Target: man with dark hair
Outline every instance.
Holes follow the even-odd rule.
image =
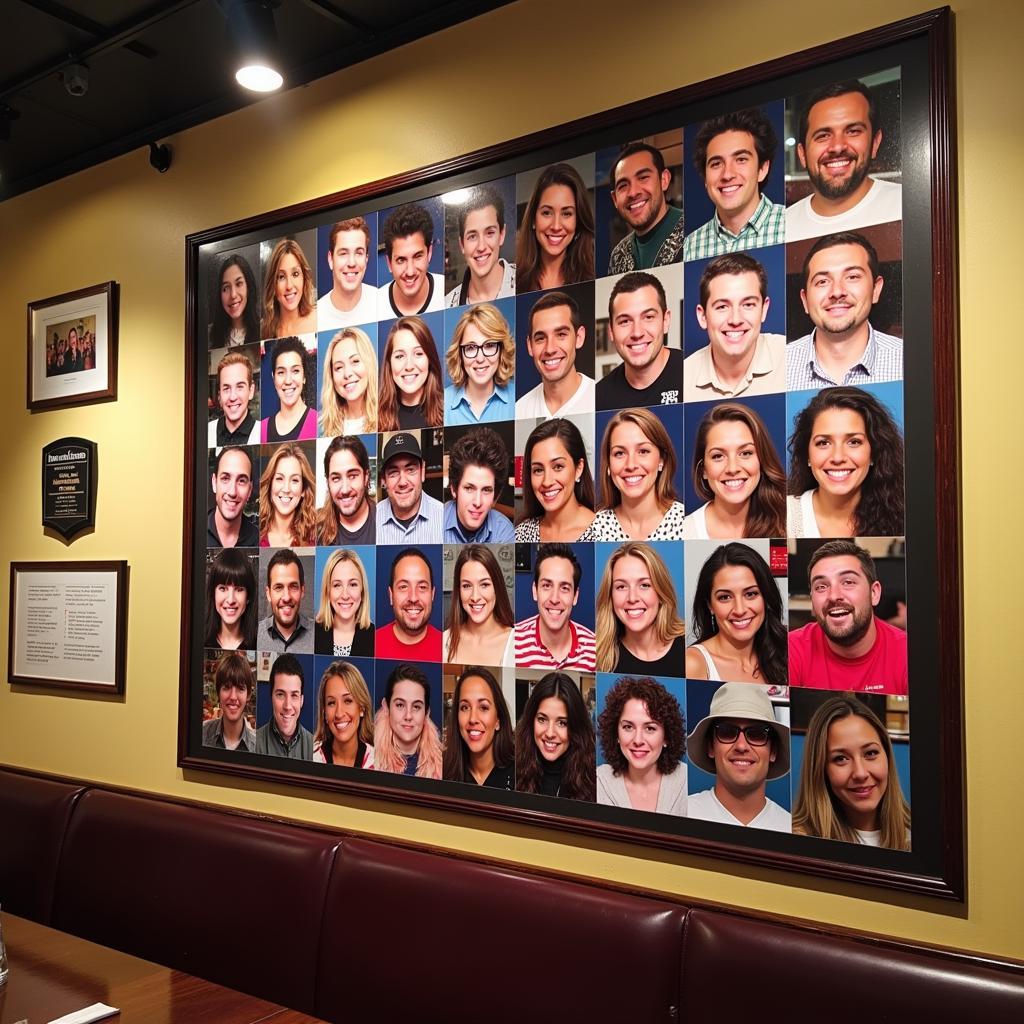
[[[443,512],[442,503],[423,491],[425,476],[425,465],[416,432],[400,432],[391,436],[384,446],[381,462],[381,474],[387,496],[376,505],[376,531],[378,544],[422,544],[441,543]]]
[[[789,727],[777,722],[771,702],[764,688],[746,683],[727,682],[718,688],[712,697],[709,714],[696,725],[686,742],[691,764],[716,776],[714,787],[688,796],[687,817],[735,825],[785,832],[792,832],[791,814],[766,796],[766,781],[787,775],[790,763]]]
[[[255,752],[256,732],[246,718],[245,713],[254,688],[253,670],[246,655],[240,651],[228,651],[219,658],[214,671],[214,682],[220,714],[204,723],[202,730],[202,745],[232,750]]]
[[[875,617],[874,610],[881,598],[881,588],[873,560],[868,551],[849,540],[833,540],[821,545],[811,557],[808,572],[812,610],[816,621],[789,632],[789,681],[792,686],[804,686],[824,690],[874,692],[907,695],[907,633]]]
[[[671,182],[671,171],[666,167],[662,153],[657,147],[645,142],[633,142],[622,148],[613,166],[610,181],[613,206],[632,230],[612,249],[607,274],[612,275],[678,262],[682,257],[683,239],[682,210],[669,205],[665,194]]]
[[[521,420],[562,417],[577,413],[592,413],[595,399],[594,380],[575,368],[576,352],[584,345],[586,334],[578,304],[567,292],[555,291],[544,294],[532,307],[526,332],[526,346],[542,381],[516,402],[516,417]]]
[[[428,558],[418,549],[407,548],[400,551],[392,562],[388,595],[394,614],[394,622],[376,629],[375,650],[377,658],[403,660],[441,661],[441,632],[430,623],[435,591],[432,566]]]
[[[664,288],[659,278],[649,272],[633,271],[616,281],[609,299],[609,334],[622,362],[596,384],[596,406],[601,409],[618,409],[679,403],[682,399],[682,351],[668,348],[668,335],[671,319]]]
[[[379,291],[379,319],[388,319],[440,310],[444,308],[444,281],[442,275],[430,272],[429,267],[433,249],[434,227],[430,212],[422,205],[411,203],[395,208],[385,220],[382,233],[387,265],[393,279],[392,283]]]
[[[852,231],[824,236],[816,242],[805,257],[800,297],[805,310],[815,326],[812,332],[794,342],[787,351],[787,389],[791,391],[842,385],[858,385],[903,379],[903,340],[875,329],[869,319],[873,306],[879,301],[884,284],[875,247],[862,235]]]
[[[710,119],[701,126],[695,139],[694,165],[716,210],[711,219],[687,235],[684,244],[684,259],[688,261],[707,258],[757,247],[779,244],[784,241],[785,209],[783,205],[774,203],[760,190],[770,171],[777,149],[777,137],[771,121],[760,108],[749,108]]]
[[[514,541],[514,529],[508,518],[492,507],[509,477],[509,457],[505,444],[495,431],[486,427],[480,427],[461,436],[449,450],[448,480],[452,499],[444,505],[443,543],[501,543]]]
[[[267,567],[266,597],[271,614],[259,622],[257,633],[257,646],[259,650],[313,654],[313,630],[311,620],[301,613],[301,603],[304,597],[304,570],[301,560],[291,549],[285,548],[276,551],[269,561]]]
[[[326,546],[376,543],[376,504],[370,497],[370,472],[369,455],[361,438],[355,435],[334,437],[324,453],[323,463],[327,487],[327,498],[318,512],[318,543]]]
[[[333,330],[375,322],[377,318],[378,288],[363,283],[369,260],[375,257],[370,228],[364,217],[354,217],[334,223],[329,234],[327,259],[332,278],[332,287],[317,301],[317,327],[318,331]]]
[[[515,625],[515,662],[517,667],[588,671],[596,671],[595,635],[590,629],[571,620],[571,612],[578,602],[582,568],[571,547],[563,543],[542,543],[537,547],[532,591],[538,612]]]
[[[294,655],[285,653],[275,659],[270,672],[270,684],[272,708],[272,718],[256,731],[255,753],[308,761],[313,759],[313,736],[299,721],[304,699],[304,672],[300,661]]]
[[[207,547],[257,547],[259,543],[259,528],[255,517],[248,517],[243,512],[251,495],[254,477],[251,456],[246,449],[236,446],[229,446],[222,449],[217,455],[211,481],[214,500],[214,507],[208,515]]]
[[[882,143],[883,132],[878,120],[877,106],[870,89],[857,79],[824,86],[811,93],[803,103],[798,129],[797,155],[801,165],[806,168],[812,188],[812,192],[786,210],[786,238],[788,242],[900,220],[902,215],[901,184],[869,176],[869,171]]]
[[[776,393],[785,391],[786,341],[783,335],[761,333],[770,306],[767,277],[763,265],[747,253],[721,255],[706,265],[700,281],[700,301],[696,308],[697,323],[707,332],[709,344],[688,355],[683,365],[684,398],[688,402]]]
[[[82,372],[84,363],[83,358],[83,354],[79,347],[79,337],[77,328],[73,327],[69,329],[68,340],[68,349],[65,357],[64,370],[65,373]]]
[[[208,423],[208,447],[222,447],[227,445],[260,444],[260,423],[250,412],[250,404],[255,394],[254,370],[252,364],[246,355],[236,350],[227,352],[220,360],[217,367],[217,400],[222,414]]]
[[[515,294],[515,265],[500,258],[500,250],[505,241],[506,231],[504,202],[499,192],[490,186],[484,185],[472,189],[468,200],[458,208],[459,247],[467,267],[460,284],[451,290],[445,298],[445,307],[453,307],[493,300]]]

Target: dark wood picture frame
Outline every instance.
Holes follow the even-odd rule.
[[[59,295],[31,302],[27,305],[27,357],[26,398],[27,406],[32,412],[117,399],[118,305],[119,291],[117,282],[109,281]],[[47,360],[47,333],[52,327],[64,327],[80,317],[95,317],[93,366],[69,364],[68,371]],[[68,338],[59,338],[62,345]]]
[[[11,684],[44,689],[84,691],[119,696],[124,696],[126,677],[127,624],[129,568],[127,561],[68,561],[10,562],[8,679]],[[105,645],[113,647],[113,676],[109,681],[60,678],[16,672],[17,645],[16,628],[18,610],[17,599],[17,582],[20,573],[47,574],[102,574],[112,576],[116,591],[115,619],[112,638],[105,638]]]
[[[585,837],[659,848],[683,859],[706,857],[962,902],[965,896],[961,575],[957,309],[956,186],[951,12],[944,8],[420,169],[189,236],[186,241],[186,412],[179,766],[411,804],[431,812],[456,811],[475,816],[483,829],[491,819],[558,829]],[[915,627],[908,635],[911,687],[914,694],[913,850],[904,852],[681,819],[638,827],[628,811],[518,793],[492,792],[483,799],[470,798],[461,784],[420,780],[340,768],[329,774],[316,765],[202,747],[203,570],[207,473],[205,427],[206,326],[201,317],[200,255],[203,249],[221,251],[326,222],[332,210],[345,207],[347,215],[435,195],[607,145],[609,139],[641,137],[662,123],[689,124],[726,98],[734,109],[859,75],[862,69],[898,66],[902,74],[904,306],[908,316],[906,357],[916,383],[905,394],[907,533],[913,554],[907,567]]]

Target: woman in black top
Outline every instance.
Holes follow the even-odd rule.
[[[508,790],[513,789],[514,769],[514,739],[510,715],[503,694],[493,673],[485,667],[471,666],[465,669],[457,680],[446,722],[443,779]]]

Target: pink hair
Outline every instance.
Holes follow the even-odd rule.
[[[388,704],[383,702],[374,719],[374,763],[376,769],[401,774],[405,768],[405,755],[395,746]],[[416,776],[437,779],[441,779],[443,752],[437,727],[427,713],[418,748],[419,759],[416,772]]]

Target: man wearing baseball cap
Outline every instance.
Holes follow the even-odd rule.
[[[423,491],[425,466],[417,436],[415,432],[397,432],[386,441],[383,449],[381,475],[387,495],[376,507],[376,544],[442,544],[443,504]]]
[[[763,688],[755,683],[724,683],[712,697],[709,715],[699,722],[687,739],[688,756],[694,765],[716,776],[714,787],[688,796],[688,817],[736,825],[791,832],[791,814],[766,796],[766,781],[784,776],[789,772],[790,758],[789,728],[776,720],[771,702]]]

